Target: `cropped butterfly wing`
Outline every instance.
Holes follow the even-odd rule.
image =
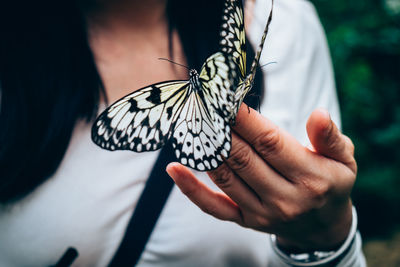
[[[208,58],[201,69],[198,86],[189,97],[178,117],[173,136],[173,145],[178,160],[183,164],[201,171],[216,169],[223,161],[223,159],[228,157],[231,149],[231,130],[226,115],[233,110],[234,86],[234,80],[237,75],[235,71],[235,66],[232,59],[222,53],[216,53]]]
[[[239,75],[232,57],[224,53],[218,52],[208,58],[206,62],[204,63],[199,76],[203,90],[204,98],[208,101],[210,101],[214,108],[228,121],[234,111],[235,89],[236,86],[239,81]]]
[[[162,147],[171,136],[171,129],[176,121],[177,116],[182,109],[188,97],[190,84],[188,81],[168,81],[151,85],[138,90],[124,97],[113,104],[104,111],[96,120],[92,128],[92,140],[101,147],[108,150],[130,150],[138,152],[147,151],[153,151]]]
[[[172,139],[172,143],[177,158],[179,162],[194,169],[202,171],[211,170],[217,168],[223,161],[223,157],[229,157],[231,141],[230,129],[229,125],[207,100],[204,99],[202,93],[194,92],[188,98],[184,106],[177,119]]]
[[[246,48],[245,37],[244,20],[244,16],[242,4],[242,0],[226,0],[224,4],[223,16],[222,23],[222,27],[220,33],[221,38],[220,43],[221,51],[230,55],[232,55],[234,61],[239,68],[239,74],[243,80],[246,75]]]
[[[273,6],[273,0],[271,0],[271,8],[267,22],[259,45],[254,59],[252,63],[251,68],[249,74],[246,75],[244,80],[240,83],[236,91],[235,100],[236,109],[235,107],[236,113],[237,113],[244,99],[247,94],[251,89],[253,87],[254,79],[256,74],[256,70],[259,63],[260,58],[264,45],[266,37],[268,33],[270,24],[272,20]]]

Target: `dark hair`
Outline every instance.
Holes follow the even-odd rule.
[[[105,94],[87,39],[85,23],[77,3],[73,1],[26,1],[0,4],[0,23],[2,39],[0,43],[0,128],[0,203],[15,200],[26,195],[48,178],[56,171],[67,149],[75,123],[80,119],[92,120],[97,111],[100,94]],[[212,53],[218,50],[218,46],[223,0],[196,1],[196,9],[188,0],[169,0],[167,10],[171,30],[177,29],[190,67],[199,69],[206,58]],[[262,75],[258,74],[254,88],[259,96],[262,91]],[[250,48],[248,58],[252,58],[254,51]]]

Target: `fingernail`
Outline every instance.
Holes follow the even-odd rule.
[[[177,175],[177,173],[174,167],[179,165],[179,163],[175,162],[171,162],[173,163],[169,163],[166,168],[166,171],[171,178],[175,181],[175,179],[174,177],[178,176]]]
[[[173,168],[174,164],[175,163],[169,163],[166,168],[166,171],[171,178],[173,179],[173,176],[176,174]]]
[[[329,120],[331,120],[331,118],[330,114],[326,109],[322,108],[319,109],[319,110],[324,116],[326,118]]]

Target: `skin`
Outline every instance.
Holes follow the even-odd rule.
[[[88,35],[89,43],[110,104],[111,103],[135,90],[156,82],[177,79],[188,79],[188,74],[186,69],[158,59],[159,58],[169,58],[167,18],[165,13],[166,5],[165,0],[148,0],[144,1],[116,0],[111,1],[99,0],[95,8],[86,14],[88,25]],[[187,64],[178,35],[175,31],[172,36],[173,46],[173,60],[182,64]]]
[[[341,134],[325,110],[315,110],[308,120],[307,130],[313,148],[303,147],[290,135],[256,112],[242,105],[233,128],[233,135],[231,156],[216,170],[209,173],[210,178],[222,189],[223,193],[213,191],[198,180],[189,169],[177,163],[170,164],[167,168],[168,173],[186,196],[203,211],[221,220],[233,221],[242,226],[277,235],[279,244],[290,251],[324,250],[333,249],[340,245],[348,234],[351,223],[351,206],[350,193],[355,180],[357,169],[353,155],[354,147],[350,139]],[[95,8],[86,14],[88,26],[88,39],[109,100],[114,101],[138,88],[164,80],[188,78],[187,70],[156,59],[160,57],[169,57],[167,23],[164,0],[133,1],[127,0],[118,0],[112,1],[98,0]],[[174,61],[185,64],[186,62],[178,36],[175,32],[173,36],[174,50]]]

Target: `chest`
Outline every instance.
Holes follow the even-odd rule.
[[[164,58],[185,65],[186,61],[178,34],[174,32],[170,34],[166,33],[160,34],[155,37],[152,35],[147,36],[139,34],[120,40],[114,40],[100,36],[94,37],[90,42],[96,65],[105,89],[107,95],[110,103],[140,88],[157,82],[180,79],[188,79],[188,74],[185,68],[175,65],[159,58]]]

